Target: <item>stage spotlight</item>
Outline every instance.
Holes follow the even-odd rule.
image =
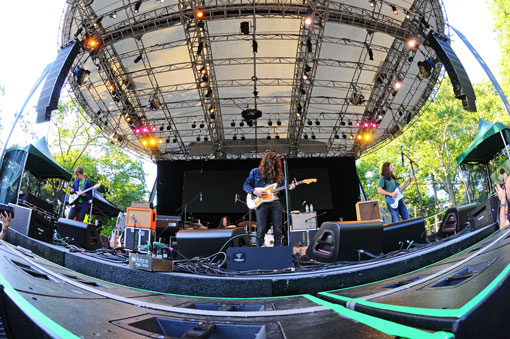
[[[269,140],[271,140],[271,136],[269,135],[267,135],[266,139]]]
[[[107,88],[111,94],[112,93],[115,92],[115,85],[111,83],[107,86]]]
[[[116,19],[117,17],[117,13],[115,12],[113,12],[109,14],[109,17],[113,19]]]
[[[171,126],[169,125],[165,128],[168,130],[172,129],[171,128]]]
[[[95,50],[99,48],[99,41],[97,38],[90,36],[85,39],[85,44],[88,49],[92,51],[93,50]]]
[[[315,140],[316,138],[315,134],[312,133],[311,138],[311,139]]]
[[[304,19],[304,23],[306,26],[310,26],[313,22],[313,17],[311,16],[306,16]]]
[[[166,1],[164,0],[160,0],[160,3],[164,3]]]
[[[192,129],[196,128],[196,122],[193,122],[191,126],[191,128],[194,128]]]
[[[396,6],[392,5],[391,7],[392,11],[395,15],[398,15],[398,10]]]
[[[134,13],[138,13],[140,9],[142,2],[143,1],[137,1],[134,6]]]
[[[204,122],[201,122],[199,126],[200,128],[204,128],[205,126]]]
[[[355,126],[356,124],[356,127],[360,127],[361,125],[361,123],[360,122],[356,122]]]
[[[163,107],[159,99],[155,96],[153,96],[149,103],[150,105],[151,110],[158,110],[162,108]]]
[[[372,128],[377,128],[378,127],[377,123],[372,123]]]
[[[161,132],[164,131],[164,126],[161,126],[159,129]]]
[[[270,120],[267,122],[268,126],[272,126],[273,124],[272,120]]]
[[[374,0],[370,0],[369,2],[369,6],[373,8],[374,6],[375,8],[376,2],[375,0]]]
[[[158,129],[154,126],[152,126],[151,129],[152,132],[156,132],[157,130]]]
[[[142,60],[142,55],[141,53],[134,59],[134,63],[137,63]]]
[[[353,140],[353,136],[352,133],[349,137],[350,140]]]
[[[361,140],[362,139],[362,135],[360,134],[358,134],[357,137],[358,140]]]
[[[203,76],[201,80],[203,81],[201,82],[208,82],[208,75],[207,74]]]
[[[305,138],[303,139],[308,139],[308,135],[306,134],[305,133],[303,137]]]
[[[212,106],[210,106],[209,109],[208,108],[210,114],[216,113],[215,112],[215,108]]]
[[[282,123],[280,119],[277,120],[277,125],[280,126],[282,125]]]
[[[240,127],[244,127],[245,124],[244,121],[241,121],[239,124]]]
[[[320,121],[317,119],[316,118],[315,125],[319,126],[320,125]]]
[[[213,113],[210,114],[210,119],[213,120],[215,120],[215,114]]]
[[[140,134],[141,130],[140,132],[140,128],[135,128],[134,133],[136,134]]]
[[[231,138],[235,141],[237,140],[237,135],[235,135]]]
[[[334,139],[339,139],[339,135],[337,134],[336,133],[334,137],[336,138]]]
[[[203,10],[198,9],[195,13],[195,18],[198,20],[202,20],[204,18],[205,14]]]
[[[418,40],[417,42],[416,38],[411,38],[406,41],[406,43],[407,47],[412,50],[414,50],[418,49],[419,45]]]
[[[199,72],[201,72],[199,73],[203,76],[207,74],[207,69],[204,67],[202,67]]]
[[[348,125],[351,126],[353,125],[351,124],[353,124],[351,120],[348,120]]]
[[[168,137],[166,140],[166,143],[170,143],[170,139]]]
[[[196,141],[199,142],[200,142],[201,138],[200,136],[197,136]]]
[[[243,134],[241,137],[242,142],[243,141],[247,139],[246,138]]]
[[[251,127],[253,126],[253,120],[249,120],[248,122],[247,120],[247,124],[250,128]]]
[[[74,76],[78,85],[81,86],[88,78],[91,72],[81,67],[78,67],[75,69]]]
[[[209,139],[206,135],[204,138],[204,141],[208,141]]]
[[[410,12],[406,11],[405,12],[406,19],[410,19],[410,16],[411,18]]]
[[[340,124],[341,126],[345,126],[346,125],[345,121],[341,120]]]
[[[147,146],[148,144],[148,142],[145,138],[144,140],[143,138],[142,143],[143,146]]]
[[[236,121],[232,120],[231,125],[231,127],[235,127],[235,122]]]
[[[342,134],[342,138],[345,139],[347,138],[346,134]]]
[[[393,87],[395,90],[396,91],[400,90],[402,86],[402,82],[400,80],[397,80],[393,83]]]
[[[307,124],[311,126],[313,123],[310,119],[308,119]]]
[[[172,141],[173,143],[177,143],[177,139],[175,138],[173,138]]]
[[[209,98],[212,94],[212,90],[209,86],[205,95],[204,94],[205,98]]]
[[[367,122],[365,122],[364,125],[365,128],[368,128],[370,124]]]
[[[204,45],[202,41],[200,41],[197,47],[197,51],[196,54],[199,55],[202,53]]]
[[[141,128],[142,133],[146,134],[147,133],[149,132],[149,128],[147,126],[143,126],[142,130]]]
[[[308,38],[306,42],[307,51],[308,53],[312,53],[313,51],[313,46],[310,38]]]
[[[280,135],[279,137],[278,133],[275,137],[275,139],[280,139]]]
[[[161,137],[159,140],[158,138],[158,143],[161,144],[163,144],[163,140]]]
[[[371,135],[367,133],[367,134],[364,135],[364,137],[365,141],[369,141],[371,139]]]

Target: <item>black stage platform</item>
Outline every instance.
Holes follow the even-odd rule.
[[[105,337],[110,338],[147,336],[181,338],[186,334],[211,338],[367,338],[405,337],[410,338],[478,338],[485,334],[491,337],[506,337],[508,324],[502,315],[508,311],[508,305],[499,302],[510,295],[509,273],[510,269],[510,229],[498,230],[495,223],[482,229],[448,238],[443,241],[404,251],[378,259],[352,264],[331,265],[322,269],[255,276],[211,276],[180,273],[154,273],[134,270],[124,265],[107,262],[83,253],[72,253],[66,249],[34,240],[10,231],[8,241],[0,244],[0,282],[3,287],[2,300],[3,319],[9,329],[16,328],[16,337]]]

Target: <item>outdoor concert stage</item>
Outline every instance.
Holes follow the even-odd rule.
[[[0,244],[0,277],[3,288],[2,299],[4,316],[9,328],[16,330],[16,337],[104,337],[108,338],[150,336],[184,337],[185,333],[206,338],[297,338],[365,337],[384,338],[395,336],[414,338],[458,338],[503,337],[510,324],[503,317],[508,308],[500,303],[510,296],[510,229],[499,230],[496,223],[476,230],[463,232],[436,242],[394,252],[369,260],[318,265],[296,265],[294,270],[278,270],[273,273],[243,273],[225,270],[221,273],[159,273],[134,270],[113,255],[89,252],[80,253],[32,239],[10,230],[7,241]]]

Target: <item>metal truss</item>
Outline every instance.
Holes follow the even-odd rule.
[[[196,86],[202,107],[205,121],[206,121],[213,146],[215,155],[218,159],[222,157],[221,145],[223,138],[223,131],[221,119],[221,107],[216,82],[215,69],[214,71],[215,64],[212,58],[211,44],[208,33],[207,22],[201,18],[196,18],[195,13],[199,10],[206,8],[202,0],[179,0],[179,9],[181,21],[184,30],[192,67],[196,82]]]

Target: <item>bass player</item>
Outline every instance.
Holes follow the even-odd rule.
[[[392,223],[398,222],[402,216],[402,220],[410,219],[407,208],[403,200],[403,196],[398,194],[405,190],[412,180],[412,175],[401,188],[393,172],[394,168],[390,162],[384,162],[381,168],[381,175],[378,182],[377,193],[378,193],[384,196],[392,219]],[[399,197],[398,206],[395,208],[391,207],[391,204]]]
[[[85,215],[88,211],[92,197],[92,191],[88,190],[87,192],[81,193],[75,204],[71,208],[68,215],[68,219],[76,220],[82,222],[83,222]],[[75,171],[75,175],[76,177],[71,188],[70,193],[73,194],[76,192],[82,192],[92,187],[91,181],[87,179],[84,175],[84,171],[82,167],[78,166]]]
[[[278,155],[274,152],[267,152],[262,158],[258,167],[251,170],[249,176],[244,182],[243,189],[247,192],[262,198],[266,197],[267,193],[264,189],[265,186],[276,183],[280,186],[284,186],[282,161]],[[257,235],[256,233],[257,246],[262,246],[267,228],[269,219],[273,222],[274,246],[282,246],[281,235],[282,205],[276,192],[274,200],[263,203],[256,209],[257,223]],[[293,181],[289,186],[289,190],[293,190],[296,186]]]

